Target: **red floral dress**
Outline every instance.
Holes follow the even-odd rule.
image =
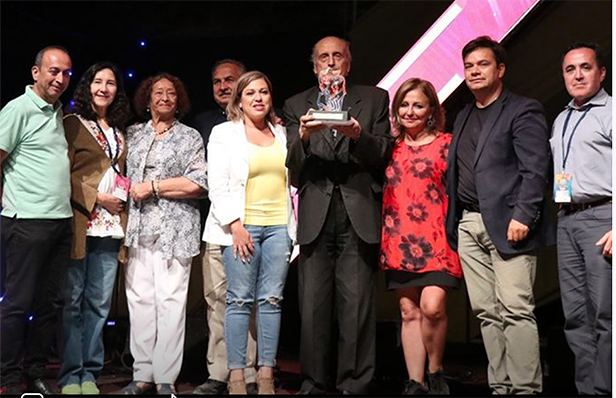
[[[445,229],[445,219],[447,208],[447,199],[445,191],[447,158],[451,135],[441,133],[430,143],[419,146],[409,146],[403,140],[397,143],[394,149],[391,161],[386,170],[383,203],[383,219],[380,262],[380,268],[389,271],[406,271],[414,273],[439,272],[445,273],[458,279],[463,278],[458,256],[448,245]]]

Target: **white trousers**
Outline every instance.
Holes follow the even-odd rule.
[[[130,350],[134,359],[133,368],[133,379],[137,381],[174,384],[181,370],[185,335],[185,324],[187,295],[191,264],[191,258],[173,258],[169,260],[163,259],[157,243],[158,236],[146,236],[139,239],[138,248],[129,249],[128,263],[126,267],[126,292],[130,321]]]

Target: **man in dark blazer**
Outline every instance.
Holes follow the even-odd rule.
[[[536,249],[545,243],[542,209],[550,161],[549,134],[542,106],[535,100],[519,96],[504,89],[502,80],[505,72],[505,52],[502,46],[485,35],[468,43],[462,51],[466,83],[475,98],[475,102],[466,106],[455,119],[448,164],[448,186],[449,206],[447,220],[447,232],[450,243],[459,252],[471,305],[480,322],[483,339],[489,361],[488,382],[494,394],[536,394],[542,392],[542,383],[537,326],[534,311],[533,287],[537,260]]]
[[[391,154],[392,142],[388,114],[389,99],[386,91],[374,87],[349,85],[340,110],[349,110],[351,124],[328,127],[307,113],[311,109],[320,109],[317,100],[320,91],[316,86],[286,100],[283,111],[287,122],[288,144],[287,166],[298,189],[298,241],[300,248],[298,273],[301,322],[300,362],[305,380],[298,394],[322,394],[326,392],[332,324],[335,317],[339,327],[338,349],[337,388],[345,393],[366,394],[374,373],[376,324],[375,285],[381,226],[381,197],[383,173]],[[335,37],[324,37],[314,46],[312,57],[316,76],[327,68],[347,77],[351,64],[351,55],[348,41]]]

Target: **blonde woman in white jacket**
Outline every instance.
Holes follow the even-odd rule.
[[[257,310],[258,382],[259,394],[274,394],[273,374],[279,338],[282,296],[287,272],[291,246],[295,236],[296,225],[290,192],[289,179],[285,165],[286,153],[286,129],[274,123],[271,82],[262,72],[252,71],[240,76],[226,111],[230,120],[213,128],[208,145],[208,181],[211,206],[205,227],[203,240],[221,246],[227,282],[227,306],[225,316],[225,337],[230,374],[228,387],[230,394],[246,394],[244,371],[246,364],[246,349],[251,310],[254,304]]]

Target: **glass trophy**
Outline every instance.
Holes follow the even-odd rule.
[[[308,113],[313,116],[315,121],[320,121],[329,126],[342,125],[349,125],[353,123],[350,120],[348,112],[341,109],[344,98],[346,94],[346,84],[344,76],[340,74],[340,70],[334,70],[330,68],[326,68],[320,72],[318,77],[319,83],[319,94],[317,100],[318,110],[312,110]]]

